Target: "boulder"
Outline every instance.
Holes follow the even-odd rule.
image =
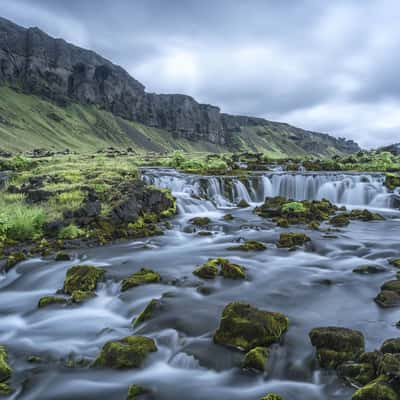
[[[70,268],[67,272],[66,277],[64,281],[63,292],[70,295],[76,290],[83,291],[87,291],[91,292],[95,291],[97,286],[98,282],[104,278],[105,270],[94,266],[84,265],[79,265]]]
[[[250,241],[245,241],[245,242],[236,246],[232,246],[227,248],[227,250],[250,251],[262,251],[266,249],[267,247],[262,243],[258,241],[252,240],[248,240]]]
[[[133,327],[135,327],[148,320],[154,317],[155,314],[161,311],[162,307],[162,303],[161,300],[157,299],[152,299],[146,306],[144,310],[136,317],[132,323]]]
[[[391,338],[393,339],[389,339],[385,340],[381,347],[380,351],[385,354],[386,353],[390,353],[394,354],[395,353],[399,353],[400,355],[400,338]]]
[[[237,264],[232,263],[228,260],[223,258],[216,258],[214,259],[210,259],[205,263],[201,266],[197,268],[193,271],[193,274],[201,278],[206,279],[215,279],[219,274],[225,278],[234,279],[245,279],[246,276],[244,267]]]
[[[312,240],[308,237],[308,236],[303,233],[287,232],[289,233],[281,233],[279,239],[276,244],[278,248],[293,248],[297,246],[301,246],[310,241]]]
[[[268,349],[264,347],[255,347],[246,353],[243,363],[243,368],[246,369],[256,370],[260,371],[264,371],[265,369],[265,364],[268,357],[269,353]]]
[[[400,305],[400,280],[391,280],[393,281],[388,281],[384,283],[381,287],[381,291],[374,299],[376,303],[382,307],[386,308],[398,306]]]
[[[150,269],[145,268],[141,268],[140,271],[133,274],[129,277],[123,280],[122,283],[121,290],[124,291],[142,285],[146,284],[157,283],[161,281],[161,277],[160,274]]]

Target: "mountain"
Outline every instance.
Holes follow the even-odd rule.
[[[387,145],[389,146],[382,147],[377,150],[381,151],[387,151],[393,154],[394,155],[400,155],[400,143],[394,143],[396,144]]]
[[[301,155],[306,154],[331,155],[337,153],[351,153],[359,150],[358,144],[351,141],[293,127],[287,124],[268,121],[264,119],[223,114],[217,106],[199,103],[189,96],[180,94],[161,94],[147,93],[144,86],[132,77],[123,69],[92,51],[80,48],[60,39],[53,38],[37,28],[24,28],[0,17],[0,83],[7,96],[0,101],[0,132],[1,146],[6,147],[7,134],[12,140],[14,149],[19,147],[19,142],[51,146],[55,148],[69,145],[68,133],[77,127],[76,134],[85,136],[95,149],[106,144],[134,145],[139,149],[160,151],[169,150],[168,146],[154,144],[153,135],[160,136],[173,146],[180,148],[187,146],[200,149],[229,150],[261,150],[280,155]],[[9,100],[18,106],[16,111],[9,109]],[[86,113],[92,116],[85,121],[78,121]],[[10,87],[14,89],[14,95],[8,91]],[[42,110],[39,117],[36,109]],[[25,103],[32,103],[26,108]]]

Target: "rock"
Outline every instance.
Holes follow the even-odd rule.
[[[248,351],[259,346],[263,347],[279,341],[288,328],[289,321],[287,317],[282,314],[268,311],[260,310],[248,304],[240,302],[234,302],[227,305],[223,311],[219,327],[215,333],[213,338],[215,343],[237,348],[241,350]]]
[[[385,268],[378,265],[363,265],[353,269],[354,274],[355,273],[368,275],[371,274],[381,273],[386,271],[386,269]]]
[[[197,233],[199,237],[200,236],[212,236],[213,234],[212,232],[208,231],[201,231]]]
[[[393,191],[397,188],[395,187],[400,187],[400,176],[392,173],[387,173],[385,179],[384,184],[389,190]]]
[[[255,347],[246,353],[243,363],[243,368],[248,369],[262,371],[266,370],[265,369],[265,365],[269,352],[267,348],[263,347]]]
[[[190,219],[190,222],[194,225],[201,227],[205,227],[209,225],[211,223],[211,219],[207,217],[197,217]]]
[[[132,288],[142,285],[146,284],[157,283],[161,281],[161,277],[160,274],[150,269],[142,268],[140,270],[129,277],[123,280],[121,286],[121,291],[125,291]]]
[[[262,251],[266,249],[267,247],[262,243],[257,241],[251,240],[247,241],[242,244],[235,246],[228,247],[227,251],[228,250],[232,250],[247,251]]]
[[[380,351],[385,354],[386,353],[400,353],[400,338],[391,338],[393,339],[389,339],[385,340],[381,347]]]
[[[377,221],[384,220],[383,216],[377,213],[373,213],[366,209],[362,210],[352,210],[349,215],[350,219],[353,219],[362,221],[366,222],[371,221]]]
[[[317,359],[322,368],[336,368],[343,362],[356,360],[360,354],[364,351],[364,338],[362,333],[358,331],[340,327],[322,327],[312,329],[309,335],[312,345],[317,349]]]
[[[362,363],[346,362],[338,366],[337,372],[340,377],[347,379],[350,383],[354,385],[361,386],[365,385],[371,381],[376,378],[374,365],[370,363]]]
[[[8,356],[6,350],[3,346],[0,345],[0,383],[5,384],[11,378],[12,370],[8,363]]]
[[[139,368],[145,360],[149,353],[157,351],[156,345],[153,339],[142,336],[128,336],[118,340],[108,341],[103,347],[99,355],[94,363],[94,367],[105,367],[117,369]]]
[[[155,314],[161,311],[162,307],[162,303],[161,300],[157,299],[152,299],[146,306],[144,310],[136,317],[132,323],[134,328],[135,327],[148,320],[154,317]]]
[[[379,363],[378,370],[378,374],[383,375],[385,375],[389,377],[397,377],[398,380],[400,376],[400,353],[394,353],[396,354],[389,353],[385,353]]]
[[[237,207],[242,208],[246,208],[251,206],[243,199],[241,200],[237,203]]]
[[[287,233],[281,233],[279,239],[276,244],[278,248],[292,248],[294,247],[303,245],[311,240],[308,236],[303,233],[298,233],[291,232]]]
[[[400,268],[400,258],[396,258],[398,259],[392,259],[388,262],[392,265],[397,268]]]
[[[384,283],[381,287],[381,291],[374,299],[376,303],[382,307],[386,308],[393,307],[400,305],[400,280],[393,280]]]
[[[232,264],[229,260],[222,258],[216,258],[214,259],[210,259],[205,263],[201,266],[197,268],[193,271],[193,274],[201,278],[206,279],[215,279],[219,274],[225,278],[234,279],[245,279],[245,268],[237,264]]]
[[[330,219],[329,222],[332,225],[338,227],[342,227],[347,226],[350,222],[350,217],[346,214],[338,214]]]
[[[97,267],[86,265],[79,265],[70,268],[67,272],[66,277],[64,281],[63,292],[70,295],[76,290],[87,292],[87,291],[91,292],[95,291],[97,286],[98,282],[104,278],[105,271],[102,269]]]
[[[224,220],[226,221],[230,221],[234,219],[233,215],[229,213],[227,215],[226,213],[223,217]]]
[[[352,396],[352,400],[399,400],[400,398],[399,393],[387,383],[385,378],[380,377],[363,387],[357,390]]]
[[[149,389],[139,385],[134,384],[129,386],[128,391],[127,400],[135,400],[139,397],[146,394],[150,393]]]
[[[58,251],[55,257],[55,261],[70,261],[72,259],[70,255],[69,254],[62,251]]]
[[[40,308],[46,307],[50,305],[59,304],[67,304],[69,300],[63,297],[50,296],[46,296],[39,299],[38,306]]]
[[[91,298],[95,297],[95,295],[94,291],[88,291],[78,290],[74,290],[71,295],[71,298],[72,302],[77,303],[81,303]]]
[[[5,267],[5,271],[7,272],[16,265],[21,262],[25,260],[26,260],[27,257],[25,253],[23,252],[15,252],[13,253],[12,253],[7,257]]]
[[[271,393],[261,398],[261,400],[284,400],[282,396],[281,396],[277,394]]]

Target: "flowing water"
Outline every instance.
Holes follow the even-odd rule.
[[[143,178],[147,183],[170,188],[177,198],[179,214],[171,220],[172,226],[163,236],[77,251],[75,260],[64,262],[35,258],[20,264],[0,278],[0,343],[7,346],[14,371],[12,386],[17,389],[11,398],[48,400],[69,399],[125,399],[128,385],[135,383],[151,387],[156,399],[185,399],[256,400],[269,392],[279,393],[287,400],[350,399],[353,391],[331,372],[318,369],[314,361],[314,353],[307,334],[313,327],[331,325],[359,329],[365,334],[367,350],[376,349],[385,339],[400,335],[395,325],[400,318],[400,309],[380,309],[373,300],[383,282],[394,277],[394,269],[388,265],[387,258],[399,256],[400,213],[398,209],[398,195],[386,192],[381,175],[314,174],[255,174],[245,179],[183,175],[171,170],[149,169],[143,172]],[[384,222],[354,222],[339,231],[336,239],[328,238],[320,231],[305,231],[312,239],[312,249],[291,251],[276,248],[274,243],[283,229],[245,209],[237,209],[234,204],[243,198],[253,205],[274,194],[299,199],[326,199],[352,207],[378,209],[386,218]],[[290,320],[290,327],[282,343],[272,346],[266,374],[254,374],[240,370],[243,353],[213,344],[212,336],[219,323],[221,312],[225,305],[234,300],[246,301],[257,307],[286,314]],[[142,334],[155,339],[159,350],[148,358],[142,369],[123,371],[103,370],[80,366],[70,367],[71,360],[94,359],[105,342],[133,334]],[[105,267],[108,277],[96,292],[98,296],[78,306],[36,308],[39,297],[53,294],[61,287],[68,268],[82,262]],[[248,279],[240,282],[220,279],[204,282],[191,275],[193,269],[211,257],[225,257],[247,267]],[[137,287],[121,294],[119,281],[144,265],[162,274],[162,283]],[[131,323],[151,299],[162,297],[164,308],[160,315],[133,330]],[[226,251],[227,247],[245,239],[263,241],[269,248],[263,252]],[[212,220],[212,236],[199,236],[188,220],[195,216],[209,216]],[[353,268],[365,264],[380,264],[387,270],[380,274],[365,276],[352,273]],[[43,363],[28,363],[27,358],[32,355],[41,356]],[[227,222],[221,218],[228,212],[234,215],[234,220]],[[208,288],[209,295],[202,294],[201,286]]]

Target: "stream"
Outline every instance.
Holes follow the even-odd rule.
[[[171,189],[177,199],[178,213],[164,235],[95,248],[77,250],[73,261],[56,262],[51,258],[34,258],[19,264],[6,274],[0,276],[0,343],[7,347],[14,372],[12,385],[16,389],[10,399],[70,400],[75,399],[95,400],[126,399],[129,384],[139,384],[152,388],[154,399],[173,400],[257,400],[269,392],[279,393],[286,400],[350,399],[354,390],[337,377],[335,372],[318,369],[308,334],[316,326],[341,326],[360,330],[364,333],[367,351],[377,349],[385,339],[399,336],[400,308],[381,309],[373,300],[382,283],[393,278],[396,270],[388,264],[388,258],[400,256],[399,238],[400,226],[399,194],[389,193],[383,185],[383,176],[378,174],[310,173],[254,173],[245,178],[227,177],[202,177],[159,168],[149,168],[142,171],[143,180],[149,184]],[[266,374],[256,374],[240,369],[243,353],[213,343],[212,336],[219,324],[221,313],[225,305],[236,300],[244,301],[262,309],[281,312],[289,317],[290,325],[282,343],[272,345]],[[321,231],[312,231],[303,227],[279,228],[271,221],[254,215],[251,209],[266,197],[278,195],[299,200],[324,198],[349,208],[367,208],[385,215],[385,221],[364,222],[356,221],[336,232],[337,238],[329,238]],[[141,369],[118,371],[79,366],[79,359],[94,359],[105,342],[133,334],[145,335],[155,339],[159,351],[150,355]],[[79,263],[105,267],[107,280],[97,289],[97,296],[81,305],[55,306],[38,309],[37,304],[40,297],[53,294],[62,287],[66,271]],[[195,267],[214,257],[224,257],[247,268],[248,280],[234,281],[220,278],[210,281],[199,280],[192,273]],[[162,283],[142,286],[124,292],[120,292],[120,281],[145,266],[161,273]],[[312,240],[312,249],[291,251],[276,248],[275,242],[282,231],[305,232]],[[162,298],[165,306],[160,315],[135,328],[130,324],[152,298]],[[261,252],[227,251],[228,247],[249,239],[264,242],[268,248]],[[210,217],[212,236],[200,236],[189,220],[196,216]],[[360,275],[352,272],[353,268],[367,264],[382,265],[386,270],[380,274]],[[42,357],[43,362],[29,363],[27,358],[33,355]],[[243,198],[251,208],[238,208],[234,205]],[[226,222],[222,217],[230,212],[235,218]]]

